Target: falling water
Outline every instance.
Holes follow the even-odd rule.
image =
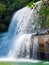
[[[33,44],[34,42],[33,47],[33,58],[36,59],[37,59],[37,55],[38,45],[38,37],[34,37],[34,39]]]
[[[13,36],[12,45],[10,51],[8,55],[9,55],[9,57],[13,57],[13,58],[30,58],[30,44],[31,44],[31,37],[33,35],[33,33],[36,34],[36,32],[34,28],[35,28],[36,25],[34,24],[35,22],[38,23],[35,21],[36,20],[36,18],[38,19],[37,11],[39,11],[40,6],[38,6],[37,10],[34,9],[34,8],[33,9],[30,9],[31,8],[26,7],[22,9],[15,13],[11,23],[12,22],[10,26],[9,31],[11,31],[11,27],[13,27],[12,29],[13,30],[14,26],[16,30],[15,29],[14,36]],[[37,51],[36,50],[33,50],[33,53],[37,53]],[[36,39],[34,41],[35,44],[37,45],[37,43],[35,43],[36,42]],[[37,47],[35,47],[35,46],[32,48],[37,49]],[[15,25],[13,25],[14,23]],[[37,55],[34,55],[37,56]],[[16,26],[16,27],[15,26]],[[34,47],[35,47],[35,48]]]
[[[10,58],[30,58],[30,53],[31,55],[30,51],[30,47],[32,34],[33,35],[35,35],[37,32],[35,29],[36,26],[39,26],[37,24],[37,20],[39,16],[37,15],[37,11],[41,10],[40,9],[40,5],[36,8],[38,9],[33,8],[33,9],[27,7],[23,7],[25,8],[19,10],[16,12],[15,13],[11,21],[11,23],[9,27],[9,29],[5,36],[4,36],[1,38],[2,42],[1,40],[1,45],[0,49],[1,47],[0,56],[2,55],[3,56],[8,56]],[[34,42],[33,47],[33,54],[34,58],[37,58],[37,50],[38,44],[37,40],[39,39],[35,38],[34,39],[33,44]],[[37,2],[36,5],[40,3],[41,2]],[[36,43],[35,44],[35,42],[36,42]],[[2,50],[2,48],[3,48],[3,49]],[[2,52],[1,53],[1,51],[2,51]]]
[[[12,49],[9,54],[10,57],[21,58],[29,58],[30,54],[29,56],[30,50],[29,52],[30,46],[30,39],[31,35],[29,34],[25,34],[18,36],[18,38],[14,40],[14,43]]]

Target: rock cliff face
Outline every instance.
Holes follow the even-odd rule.
[[[38,51],[44,53],[46,53],[47,48],[48,50],[49,48],[49,47],[46,46],[49,46],[49,35],[40,35],[38,38],[38,42],[39,46]],[[49,52],[49,51],[47,51],[48,54]]]
[[[37,39],[37,41],[35,43],[37,43],[38,47],[37,49],[37,53],[38,59],[43,59],[41,60],[45,59],[43,60],[49,60],[49,34],[43,34],[45,35],[40,35],[34,36],[32,35],[31,41],[33,45],[34,43],[34,41],[33,43],[35,36]]]

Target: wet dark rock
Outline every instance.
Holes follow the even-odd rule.
[[[41,52],[40,53],[38,52],[37,54],[38,58],[36,59],[41,60],[46,60],[46,54]]]
[[[38,38],[37,42],[38,46],[37,53],[37,59],[42,60],[49,60],[49,34],[44,34],[40,35],[34,35],[36,36],[32,35],[31,40],[32,44],[34,44],[33,41],[35,40],[34,37]],[[30,52],[34,52],[31,50],[34,48],[29,49],[32,51]],[[31,58],[32,56],[31,55],[33,54],[30,54]]]

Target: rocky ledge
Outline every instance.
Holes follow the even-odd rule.
[[[37,51],[38,59],[47,60],[49,60],[49,33],[44,34],[38,35],[33,36],[32,34],[31,41],[33,46],[34,42],[34,40],[36,44],[37,42],[38,46]],[[35,40],[36,38],[37,40],[36,42]]]

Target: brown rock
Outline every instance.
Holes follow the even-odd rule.
[[[49,39],[45,42],[48,44],[49,44]]]
[[[38,52],[40,52],[45,53],[45,49],[44,44],[43,46],[39,46]]]
[[[43,36],[39,36],[38,38],[38,42],[39,46],[38,51],[39,52],[45,53],[45,49],[44,42],[44,37]]]
[[[39,45],[43,45],[44,43],[44,39],[41,35],[39,38],[38,36],[38,43]]]

